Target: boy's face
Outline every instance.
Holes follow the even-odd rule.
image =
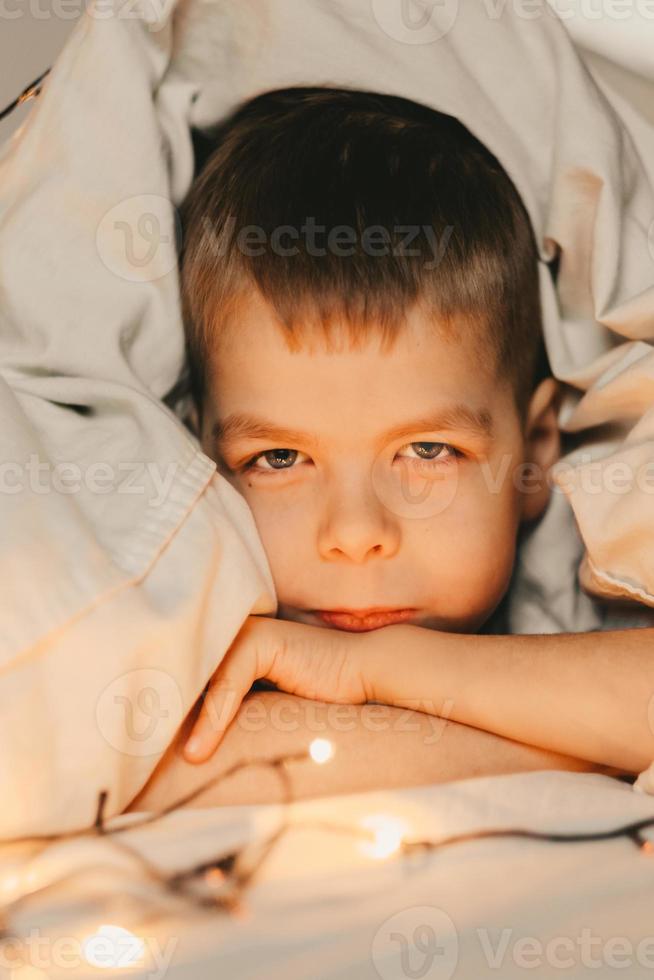
[[[535,515],[516,468],[526,460],[525,443],[509,385],[499,386],[489,363],[480,366],[471,333],[463,328],[455,344],[443,338],[430,320],[415,310],[390,350],[382,354],[378,337],[353,350],[344,330],[337,350],[330,351],[317,334],[292,353],[264,301],[253,298],[239,313],[238,322],[222,333],[208,369],[208,393],[203,408],[202,447],[250,506],[269,561],[278,596],[280,618],[342,629],[369,629],[388,624],[388,619],[321,617],[316,610],[369,610],[371,606],[410,611],[409,623],[454,632],[476,632],[489,617],[507,589],[514,561],[517,529],[522,518]],[[245,419],[256,418],[272,431],[243,432]],[[476,415],[487,421],[487,429],[470,424]]]

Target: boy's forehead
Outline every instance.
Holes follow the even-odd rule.
[[[349,357],[353,369],[366,372],[372,359],[397,364],[401,361],[432,359],[437,362],[439,375],[472,368],[486,370],[491,366],[490,346],[479,334],[479,329],[461,316],[451,317],[447,325],[417,305],[407,313],[404,321],[390,337],[381,324],[370,321],[363,330],[356,330],[344,322],[332,322],[327,333],[316,319],[298,325],[291,336],[269,306],[257,294],[241,299],[232,306],[228,317],[218,318],[214,328],[211,346],[211,360],[214,371],[231,373],[239,366],[288,362],[296,371],[301,361],[307,371],[309,358],[316,359],[339,355],[341,364]]]
[[[232,321],[213,357],[210,386],[214,435],[225,440],[258,431],[263,439],[266,422],[278,427],[330,432],[339,426],[372,433],[404,420],[425,420],[425,424],[416,428],[433,429],[439,417],[452,428],[476,429],[484,438],[491,438],[494,422],[503,402],[496,399],[493,371],[480,369],[468,350],[469,337],[446,340],[433,325],[417,315],[401,328],[391,348],[382,351],[381,336],[372,332],[369,342],[353,347],[346,329],[331,347],[314,334],[310,343],[303,340],[297,350],[290,351],[278,322],[266,311],[253,305],[242,318]]]

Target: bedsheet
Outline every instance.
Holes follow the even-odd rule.
[[[86,867],[86,874],[26,905],[12,919],[22,936],[32,935],[32,946],[22,948],[27,967],[46,969],[49,980],[97,976],[123,975],[172,980],[202,980],[221,976],[242,980],[405,980],[410,977],[469,980],[498,976],[505,980],[525,977],[613,977],[619,969],[635,980],[651,976],[654,965],[654,931],[651,914],[654,891],[654,858],[627,838],[564,843],[513,837],[475,839],[398,857],[397,840],[442,842],[447,836],[510,828],[561,834],[603,833],[634,821],[654,819],[654,799],[634,794],[622,783],[604,775],[555,772],[536,772],[379,793],[356,794],[294,803],[289,808],[252,806],[180,810],[142,829],[132,826],[143,814],[117,817],[107,825],[160,870],[170,875],[268,836],[286,819],[289,829],[261,866],[236,914],[196,908],[186,901],[165,898],[135,870],[135,863],[108,840],[54,842],[31,861],[27,845],[0,848],[0,888],[8,900],[22,875],[35,887],[73,869]],[[373,829],[370,841],[356,836],[356,829]],[[67,936],[68,948],[56,943]]]
[[[580,445],[561,463],[548,517],[527,542],[510,613],[512,631],[604,628],[606,620],[594,598],[628,600],[640,614],[654,603],[652,341],[654,329],[654,129],[595,84],[549,5],[530,2],[527,17],[517,4],[425,4],[369,0],[187,0],[122,4],[102,1],[84,10],[26,122],[0,150],[0,445],[1,462],[0,531],[3,588],[0,627],[0,838],[85,827],[94,820],[98,789],[109,787],[108,814],[120,813],[143,786],[248,614],[276,612],[274,583],[253,519],[242,497],[221,477],[166,400],[183,366],[183,339],[176,268],[176,211],[194,176],[191,127],[208,128],[244,99],[269,87],[321,83],[383,89],[457,115],[499,157],[523,197],[538,240],[546,342],[554,374],[567,386],[559,424]],[[163,710],[153,739],[136,745],[126,719],[139,709],[145,689]]]

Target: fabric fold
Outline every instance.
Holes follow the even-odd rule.
[[[546,344],[553,371],[565,387],[559,423],[578,443],[556,471],[561,481],[544,521],[526,538],[508,618],[512,632],[605,628],[600,601],[622,596],[640,613],[654,604],[651,493],[636,477],[654,463],[651,385],[654,324],[654,130],[618,97],[594,82],[560,20],[544,0],[523,17],[514,5],[424,4],[409,21],[397,0],[238,0],[181,0],[157,4],[90,4],[80,18],[26,120],[0,154],[0,536],[5,587],[0,616],[0,782],[7,805],[0,816],[0,836],[53,832],[89,824],[100,789],[109,790],[109,816],[121,811],[141,787],[248,614],[276,612],[274,585],[252,515],[176,415],[161,402],[179,378],[185,356],[177,273],[178,209],[194,177],[192,128],[209,131],[244,100],[271,88],[316,84],[353,87],[404,96],[457,117],[498,157],[522,196],[536,235]],[[140,755],[136,715],[149,731],[148,704],[168,712]],[[627,466],[628,491],[617,487],[616,463]]]

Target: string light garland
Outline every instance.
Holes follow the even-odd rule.
[[[0,112],[0,121],[8,115],[19,105],[39,95],[41,88],[41,83],[51,70],[49,67],[36,79],[28,85],[16,99],[2,110]]]
[[[333,747],[327,739],[315,739],[306,752],[279,756],[269,760],[238,763],[162,809],[145,815],[127,827],[108,827],[104,815],[108,798],[107,790],[100,792],[96,818],[92,826],[78,831],[49,835],[43,838],[44,847],[32,857],[37,857],[54,841],[94,837],[104,839],[135,861],[146,879],[167,894],[197,907],[217,910],[238,916],[248,913],[244,905],[245,893],[277,843],[290,829],[313,829],[360,838],[365,853],[374,858],[404,857],[418,853],[430,853],[455,844],[484,839],[510,837],[558,843],[588,842],[628,837],[644,854],[654,853],[654,844],[642,831],[654,826],[654,816],[602,831],[583,833],[554,833],[515,827],[466,832],[445,837],[439,840],[411,839],[405,824],[392,816],[371,813],[356,825],[348,826],[321,820],[289,821],[289,804],[293,802],[291,782],[286,766],[289,762],[313,760],[317,764],[325,764],[333,755]],[[130,831],[157,822],[194,800],[201,794],[238,771],[253,766],[272,768],[279,776],[284,790],[281,822],[272,833],[260,840],[254,840],[221,856],[203,861],[188,868],[166,875],[125,839]],[[0,941],[22,941],[11,927],[11,916],[29,899],[60,886],[82,874],[108,864],[105,860],[67,873],[54,881],[35,887],[0,907]]]

